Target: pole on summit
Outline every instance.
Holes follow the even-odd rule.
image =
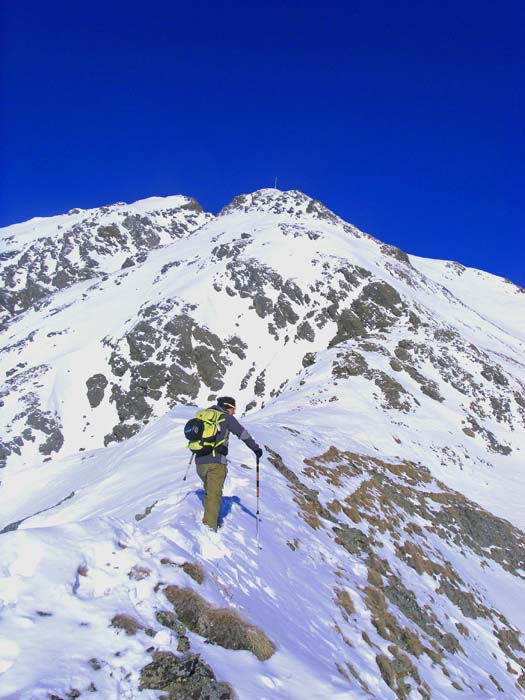
[[[256,535],[257,545],[259,548],[259,525],[260,521],[259,514],[260,510],[259,509],[260,485],[259,476],[260,472],[259,467],[259,456],[256,459],[256,497],[257,501],[256,520]]]

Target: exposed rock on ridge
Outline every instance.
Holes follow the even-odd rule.
[[[39,222],[16,225],[6,229],[13,234],[4,238],[7,249],[0,257],[0,278],[2,282],[0,296],[0,322],[4,327],[12,316],[39,305],[54,292],[81,281],[96,278],[133,264],[144,262],[149,251],[183,236],[201,226],[208,218],[196,200],[177,196],[170,207],[156,200],[147,206],[148,200],[130,205],[120,204],[86,211],[72,210],[70,214],[73,223],[68,223],[66,215],[55,217]],[[38,231],[40,225],[46,232],[45,236],[32,235],[27,243],[20,243],[19,238],[23,241],[29,231]]]
[[[196,203],[181,197],[162,208],[162,200],[115,207],[70,215],[73,225],[49,223],[28,222],[36,229],[21,247],[39,257],[35,270],[54,265],[45,252],[59,245],[68,261],[80,256],[78,270],[89,268],[98,278],[88,288],[81,282],[57,291],[50,282],[39,317],[21,314],[9,321],[1,350],[6,372],[0,398],[6,427],[0,447],[2,463],[20,463],[70,449],[67,425],[80,424],[86,450],[129,438],[150,420],[179,404],[206,404],[227,388],[251,412],[300,391],[305,407],[327,406],[350,415],[364,411],[370,417],[369,435],[381,435],[381,450],[397,444],[400,454],[431,455],[435,469],[482,469],[481,481],[494,479],[493,460],[518,460],[525,417],[525,367],[521,361],[523,342],[483,317],[481,308],[470,306],[445,284],[455,269],[444,263],[442,277],[422,273],[418,260],[355,229],[310,198],[296,191],[263,190],[237,198],[216,217],[204,214]],[[56,383],[76,385],[69,402],[49,403]],[[78,252],[87,244],[98,267],[82,266],[87,257]],[[8,251],[20,255],[19,245],[11,240]],[[520,296],[506,283],[501,294]],[[14,282],[12,256],[5,267]],[[120,269],[129,257],[136,264]],[[429,415],[435,429],[428,433]],[[80,346],[91,350],[83,356]]]

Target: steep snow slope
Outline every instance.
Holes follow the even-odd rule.
[[[520,322],[525,310],[524,291],[500,279],[450,263],[415,258],[364,234],[300,192],[259,191],[236,199],[214,218],[190,199],[170,198],[70,214],[92,225],[68,231],[66,257],[54,256],[69,273],[64,284],[53,284],[45,252],[65,246],[57,223],[33,221],[8,234],[1,272],[9,285],[0,353],[2,362],[0,470],[0,699],[26,700],[55,697],[160,697],[159,677],[180,679],[170,697],[230,698],[229,682],[240,699],[285,700],[311,698],[519,698],[525,686],[522,599],[525,565],[524,528],[522,456],[525,445],[525,343]],[[200,531],[201,494],[194,470],[184,482],[187,461],[181,430],[184,420],[221,393],[235,394],[246,413],[244,421],[267,450],[263,461],[261,551],[256,544],[253,457],[241,445],[233,449],[220,534],[213,540]],[[97,225],[123,239],[84,256]],[[223,631],[238,626],[256,650]],[[232,617],[232,610],[261,630],[247,630]],[[229,609],[217,614],[206,605]]]
[[[318,428],[315,415],[298,413],[294,399],[279,398],[289,419],[285,427],[255,415],[248,427],[269,449],[262,465],[260,550],[256,540],[254,458],[240,443],[234,444],[223,506],[223,526],[215,537],[201,531],[202,493],[193,470],[184,482],[187,458],[180,432],[192,409],[183,407],[165,415],[126,443],[58,461],[31,474],[14,474],[5,481],[6,492],[20,495],[3,501],[0,543],[0,659],[0,698],[23,700],[84,695],[95,698],[159,697],[147,687],[169,689],[167,677],[189,678],[172,661],[182,654],[200,654],[220,682],[229,683],[240,700],[292,700],[336,698],[388,698],[523,697],[525,650],[519,630],[525,626],[522,606],[524,535],[432,479],[425,469],[406,462],[391,463],[335,448],[325,451],[326,435]],[[192,602],[220,608],[224,626],[233,610],[265,633],[277,651],[264,661],[221,640],[220,627],[192,630],[199,608],[172,607],[166,594],[174,591],[180,596],[198,595]],[[173,697],[186,697],[180,682]],[[151,676],[166,680],[151,686]],[[158,672],[144,674],[153,663]]]
[[[502,289],[500,314],[479,291],[471,300],[468,284],[461,285],[447,266],[411,258],[350,226],[303,193],[265,190],[238,198],[210,222],[151,252],[142,263],[69,286],[47,298],[46,305],[13,318],[3,336],[2,363],[6,378],[0,410],[6,428],[0,454],[12,470],[31,468],[34,460],[94,448],[130,437],[152,418],[181,403],[205,403],[222,390],[237,394],[249,411],[265,406],[272,412],[272,399],[304,382],[310,387],[307,406],[316,407],[318,420],[330,430],[331,414],[344,413],[349,430],[335,440],[343,448],[357,437],[369,453],[423,461],[437,477],[523,527],[525,522],[520,452],[525,448],[525,385],[524,346],[516,318],[523,316],[525,297],[519,289],[490,276],[471,273],[492,291]]]
[[[467,268],[456,262],[431,260],[414,256],[410,256],[411,263],[427,277],[445,286],[458,298],[470,308],[477,312],[481,317],[512,336],[521,340],[525,340],[525,330],[522,318],[525,289],[517,286],[508,280],[471,268]]]

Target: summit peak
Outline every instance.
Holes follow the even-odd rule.
[[[337,220],[337,216],[319,201],[298,190],[291,190],[285,191],[274,188],[264,188],[251,193],[238,195],[225,207],[220,211],[219,216],[242,212],[245,213],[257,211],[267,213],[296,217],[307,215],[321,218]]]

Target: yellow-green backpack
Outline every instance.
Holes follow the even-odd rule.
[[[223,412],[212,408],[197,411],[194,418],[190,419],[186,424],[184,430],[185,437],[188,441],[188,448],[197,456],[204,456],[210,454],[216,455],[216,448],[223,444],[225,440],[217,441],[221,423],[225,422],[225,416]]]

